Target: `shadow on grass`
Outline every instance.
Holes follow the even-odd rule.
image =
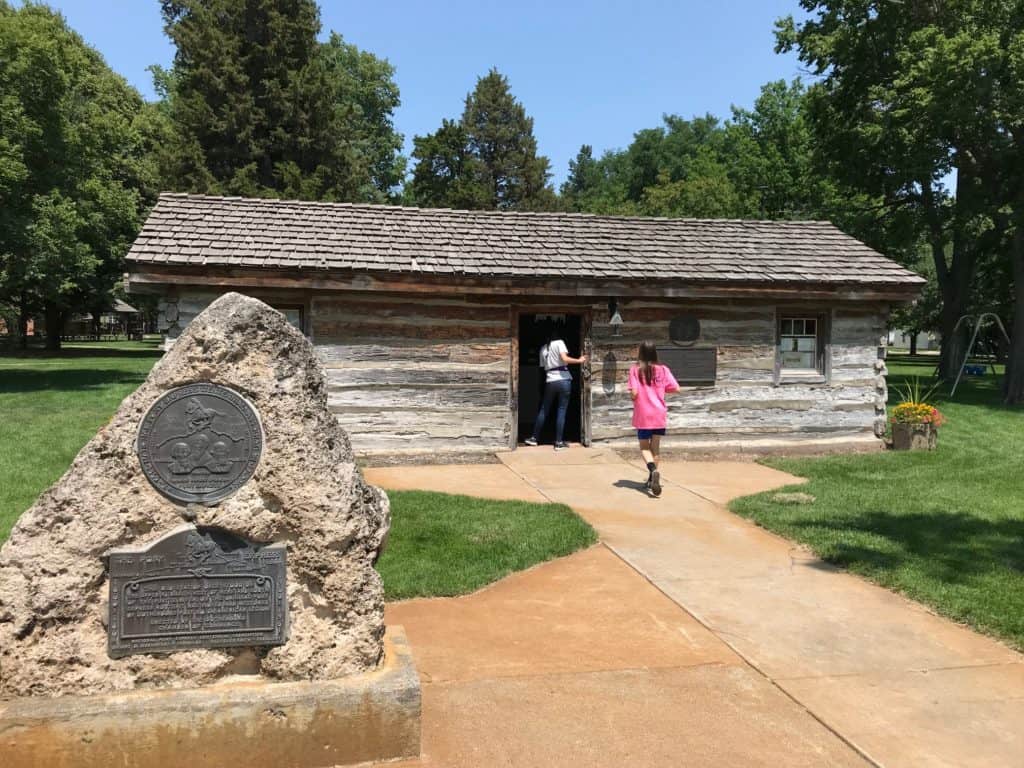
[[[819,540],[823,531],[832,531],[821,553],[826,561],[847,567],[866,567],[872,570],[889,572],[908,567],[925,577],[949,584],[966,583],[978,576],[1005,569],[1024,576],[1024,521],[1011,519],[993,521],[962,513],[938,512],[896,515],[878,511],[859,514],[855,519],[791,520],[785,524],[796,530],[815,530],[801,537],[806,541]],[[884,538],[885,544],[871,545],[870,539]]]
[[[34,349],[24,350],[0,349],[0,360],[51,360],[55,361],[80,358],[112,358],[131,359],[158,358],[164,355],[157,342],[144,347],[127,349],[99,346],[92,347],[84,345],[73,347],[66,347],[56,352]]]
[[[952,386],[949,382],[940,383],[928,400],[939,406],[945,403],[954,403],[962,405],[974,405],[1002,411],[1012,410],[1002,402],[1002,390],[1003,376],[989,374],[983,377],[966,377],[962,379],[953,398],[949,397]],[[890,372],[887,378],[889,396],[888,403],[891,407],[901,401],[901,393],[909,386],[913,385],[915,379],[919,382],[922,394],[926,393],[937,381],[930,368],[919,373]]]
[[[17,393],[47,390],[52,391],[78,391],[104,387],[113,384],[142,384],[148,373],[110,369],[68,369],[44,371],[30,370],[3,370],[0,374],[0,393]]]

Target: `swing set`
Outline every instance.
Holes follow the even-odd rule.
[[[986,324],[990,326],[995,325],[1001,333],[1007,344],[1010,345],[1010,338],[1000,318],[995,313],[982,313],[976,317],[969,315],[964,315],[957,322],[953,331],[954,336],[965,321],[968,327],[973,326],[973,331],[963,360],[950,393],[950,399],[954,396],[958,385],[965,371],[969,374],[983,374],[985,370],[985,365],[975,366],[969,366],[968,362],[976,344],[980,342],[985,353],[989,355],[988,366],[992,369],[993,376],[997,374],[994,361],[995,357],[995,350],[989,338],[983,337],[979,340],[979,333]]]

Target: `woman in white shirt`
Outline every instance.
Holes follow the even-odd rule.
[[[536,419],[532,436],[525,441],[526,445],[537,446],[540,432],[543,428],[552,405],[557,397],[556,428],[556,438],[554,449],[558,451],[569,447],[563,440],[565,420],[571,392],[572,378],[568,368],[568,364],[583,364],[587,358],[584,354],[577,358],[571,357],[563,340],[554,332],[540,351],[539,363],[546,373],[544,397]]]

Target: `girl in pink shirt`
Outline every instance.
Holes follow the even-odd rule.
[[[632,425],[636,427],[641,453],[649,471],[647,487],[654,497],[660,496],[662,489],[657,464],[659,456],[660,437],[666,434],[667,408],[664,394],[679,391],[679,385],[668,367],[658,364],[657,350],[652,342],[645,341],[640,344],[638,352],[638,363],[629,370],[629,389],[634,405]]]

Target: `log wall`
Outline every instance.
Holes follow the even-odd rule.
[[[885,430],[885,364],[878,351],[889,307],[879,304],[779,307],[774,303],[745,300],[638,300],[621,302],[622,335],[615,338],[606,322],[608,305],[583,298],[573,302],[580,312],[592,312],[590,399],[591,439],[596,444],[633,445],[632,404],[625,382],[639,341],[647,339],[669,346],[668,325],[673,318],[687,313],[701,320],[701,335],[695,345],[717,348],[717,380],[714,386],[688,387],[670,398],[667,447],[749,443],[798,444],[826,439],[871,442]],[[363,292],[318,292],[263,295],[251,292],[262,299],[284,303],[304,302],[306,331],[327,371],[330,404],[360,453],[493,451],[508,448],[512,432],[516,304],[524,311],[544,312],[545,304],[535,299],[533,310],[510,298],[418,294],[414,297]],[[824,313],[830,329],[823,377],[780,375],[776,361],[777,311]],[[218,294],[180,289],[161,303],[161,326],[171,339]]]
[[[363,452],[402,451],[493,451],[508,448],[511,431],[510,383],[512,336],[509,304],[497,302],[484,303],[457,297],[358,295],[316,295],[310,312],[312,337],[327,374],[330,406],[350,435],[355,448]]]
[[[789,306],[780,309],[773,304],[750,302],[636,301],[620,307],[625,323],[620,337],[613,336],[608,325],[595,321],[593,336],[592,434],[594,442],[624,443],[635,439],[630,420],[633,407],[626,383],[638,342],[647,339],[669,346],[668,323],[673,318],[687,313],[701,320],[701,336],[692,346],[717,348],[717,385],[685,388],[668,399],[669,409],[667,446],[767,440],[800,443],[829,437],[870,440],[884,433],[886,388],[884,361],[878,352],[888,310],[883,305],[844,307]],[[780,373],[776,361],[777,312],[825,314],[830,331],[825,353],[825,372],[821,377]]]

